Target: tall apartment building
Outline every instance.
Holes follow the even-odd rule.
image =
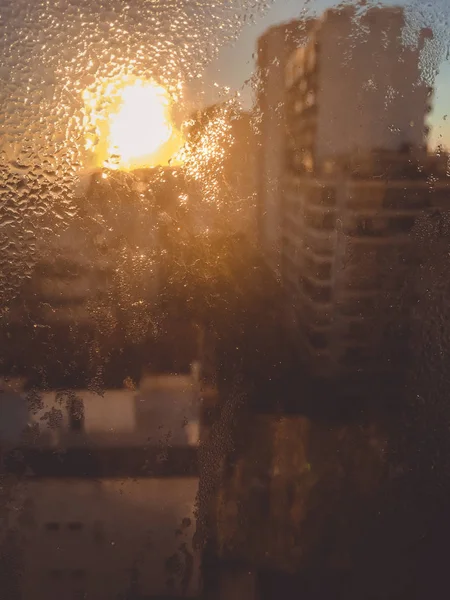
[[[419,64],[421,43],[415,47],[405,46],[402,37],[404,25],[404,14],[401,8],[373,8],[357,19],[354,7],[326,11],[310,31],[307,43],[294,51],[289,58],[285,71],[285,82],[287,93],[289,167],[297,172],[314,173],[325,170],[327,161],[354,153],[366,153],[376,149],[395,151],[408,147],[416,149],[425,148],[427,130],[425,118],[430,109],[429,101],[430,89],[422,82]]]
[[[258,219],[259,242],[269,265],[276,275],[280,276],[281,238],[280,234],[281,214],[282,178],[285,166],[286,137],[285,133],[286,115],[284,71],[289,57],[295,48],[306,41],[307,32],[313,21],[294,21],[269,28],[259,39],[257,52],[259,84],[257,106],[260,122],[259,157],[258,163],[259,176],[257,221]]]
[[[401,337],[399,314],[408,308],[399,306],[400,287],[412,268],[411,231],[419,214],[429,206],[445,204],[449,189],[446,179],[446,160],[428,155],[426,116],[430,109],[431,90],[421,81],[419,63],[420,49],[407,47],[402,42],[403,12],[397,8],[373,8],[357,19],[355,9],[328,10],[310,31],[308,43],[292,52],[285,69],[287,128],[287,145],[282,206],[282,278],[286,294],[286,314],[290,313],[288,321],[312,373],[331,376],[389,368],[393,360],[386,351],[387,330],[391,327]]]
[[[449,208],[449,184],[446,178],[446,158],[400,156],[396,153],[374,153],[350,162],[347,171],[340,168],[326,176],[309,178],[291,176],[286,184],[283,232],[283,282],[286,293],[286,315],[290,310],[289,323],[295,325],[296,339],[308,360],[311,371],[319,375],[339,375],[348,372],[390,368],[387,341],[388,328],[398,343],[403,333],[402,320],[408,310],[405,294],[417,260],[411,234],[419,215],[431,207]],[[385,175],[397,160],[397,172]],[[415,179],[409,176],[415,170]]]

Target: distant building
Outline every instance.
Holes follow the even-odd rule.
[[[405,47],[402,38],[404,14],[401,8],[372,8],[359,17],[353,7],[328,10],[316,22],[308,22],[304,41],[294,49],[285,43],[289,55],[270,63],[274,83],[272,94],[262,97],[268,103],[263,114],[262,156],[267,157],[278,147],[280,159],[262,167],[260,196],[273,199],[271,214],[267,207],[259,229],[267,241],[270,228],[278,243],[262,244],[272,257],[269,261],[282,282],[285,293],[287,326],[311,373],[320,376],[334,376],[393,366],[386,345],[386,332],[391,326],[400,338],[404,333],[398,316],[392,309],[413,260],[409,234],[419,214],[428,207],[446,203],[449,186],[446,179],[446,159],[427,154],[427,119],[432,90],[422,82],[419,62],[420,48]],[[282,102],[284,118],[264,127],[264,114],[275,114]],[[271,168],[277,164],[277,188],[275,192]]]
[[[197,455],[200,415],[200,391],[198,378],[194,368],[191,375],[160,375],[144,377],[138,389],[105,390],[103,396],[84,390],[29,394],[29,431],[13,451],[3,457],[3,465],[11,471],[22,473],[22,478],[12,491],[13,510],[8,512],[8,525],[15,531],[20,547],[20,587],[23,600],[95,598],[101,600],[115,598],[198,597],[200,556],[193,546],[195,527],[195,505],[198,486]]]
[[[433,207],[450,208],[449,196],[450,188],[446,175],[447,160],[445,156],[438,159],[424,154],[421,158],[395,153],[374,153],[351,159],[345,168],[342,163],[324,177],[289,177],[285,190],[283,233],[283,284],[285,292],[287,322],[312,374],[330,376],[395,368],[389,353],[404,334],[409,306],[404,295],[406,286],[420,257],[416,256],[412,242],[411,233],[419,216]],[[387,344],[387,331],[390,327],[391,345]]]
[[[257,141],[252,122],[252,115],[247,112],[240,112],[232,119],[231,124],[232,145],[229,156],[225,162],[225,177],[233,196],[229,201],[230,225],[238,233],[243,233],[252,243],[256,237],[256,199],[257,181],[256,177],[257,167]]]
[[[57,236],[48,231],[40,238],[37,250],[38,260],[30,280],[26,285],[20,299],[13,307],[10,322],[22,322],[31,315],[38,327],[56,327],[70,325],[80,328],[93,328],[97,316],[104,312],[104,317],[114,320],[117,307],[113,304],[115,298],[120,305],[121,282],[119,273],[123,264],[131,253],[137,254],[153,266],[140,282],[140,287],[133,290],[136,295],[135,300],[151,298],[157,291],[159,262],[158,257],[159,242],[158,212],[148,195],[144,198],[145,185],[120,173],[99,172],[88,176],[84,192],[78,199],[78,209],[67,226]]]
[[[168,265],[174,258],[174,246],[179,245],[180,223],[187,227],[184,208],[179,199],[185,190],[179,170],[175,168],[142,169],[131,173],[116,171],[98,171],[87,176],[77,199],[77,208],[66,226],[59,231],[44,230],[35,252],[37,259],[30,278],[9,308],[7,327],[1,333],[8,351],[4,355],[4,372],[28,372],[37,368],[40,360],[45,358],[49,377],[58,371],[58,363],[66,372],[76,363],[77,372],[86,374],[92,357],[89,353],[98,342],[105,357],[110,349],[124,349],[126,340],[152,337],[152,319],[158,311],[157,299],[165,279]],[[79,385],[72,381],[68,387]]]
[[[354,7],[326,11],[311,30],[307,44],[298,48],[289,58],[285,71],[285,80],[288,96],[288,153],[289,167],[296,172],[315,173],[326,168],[326,161],[350,153],[366,153],[376,149],[398,151],[406,147],[417,149],[426,148],[427,132],[426,117],[431,108],[430,103],[431,89],[422,81],[419,63],[420,47],[408,47],[403,43],[404,14],[401,8],[373,8],[357,19]]]
[[[78,201],[78,210],[66,229],[57,237],[48,236],[40,243],[39,254],[40,258],[32,281],[35,298],[39,303],[39,315],[45,324],[68,322],[72,324],[90,326],[96,313],[103,311],[122,309],[134,302],[153,300],[158,292],[163,264],[163,251],[169,243],[169,228],[167,214],[174,218],[173,208],[177,194],[174,173],[169,169],[149,169],[130,173],[103,171],[89,175],[85,191]]]
[[[286,97],[285,70],[289,58],[294,49],[306,42],[308,32],[315,21],[295,21],[270,28],[259,38],[257,52],[258,85],[256,110],[259,120],[260,137],[259,142],[258,175],[259,175],[257,209],[259,241],[267,262],[276,274],[280,275],[281,239],[281,213],[282,179],[285,167],[286,137]]]

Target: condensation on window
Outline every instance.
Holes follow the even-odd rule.
[[[216,0],[0,0],[0,588],[6,600],[74,599],[215,598],[421,598],[437,596],[447,578],[442,549],[448,537],[449,411],[447,407],[449,337],[447,312],[450,220],[449,1]]]

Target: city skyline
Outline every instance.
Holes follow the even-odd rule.
[[[450,152],[434,150],[439,141],[450,145],[450,127],[445,117],[450,78],[449,0],[360,1],[300,0],[110,0],[93,4],[90,0],[0,0],[4,51],[1,65],[0,242],[2,249],[0,343],[1,600],[299,600],[421,600],[440,597],[448,579],[445,546],[450,530],[447,475],[450,459],[448,395],[450,333],[447,322],[450,221]]]

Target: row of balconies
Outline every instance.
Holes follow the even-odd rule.
[[[365,243],[380,243],[401,244],[409,242],[409,235],[414,226],[420,213],[418,209],[389,209],[375,210],[368,208],[352,209],[344,205],[340,211],[308,201],[318,194],[313,192],[310,197],[308,193],[304,191],[296,204],[291,195],[287,194],[289,201],[285,203],[285,215],[284,224],[285,234],[290,238],[303,237],[317,252],[317,245],[322,246],[318,253],[323,253],[326,242],[331,240],[330,234],[334,232]]]
[[[297,89],[304,79],[305,78],[312,75],[317,72],[317,66],[319,47],[317,41],[311,41],[308,45],[297,48],[292,54],[285,68],[285,79],[286,89],[289,90]]]
[[[372,310],[364,315],[348,316],[341,314],[337,307],[331,308],[333,316],[328,323],[322,323],[316,319],[305,309],[308,305],[308,301],[298,303],[296,312],[297,334],[311,364],[312,370],[318,373],[329,374],[355,369],[372,370],[380,367],[380,351],[383,346],[385,335],[384,313],[380,311],[373,312],[374,299],[372,295],[371,300]],[[321,315],[321,310],[316,310],[316,315]]]
[[[397,244],[397,237],[390,238],[391,243],[377,244],[361,244],[359,238],[349,238],[336,239],[337,252],[335,256],[331,251],[328,255],[317,253],[305,240],[305,235],[296,238],[287,236],[283,236],[283,260],[292,277],[307,277],[318,285],[322,285],[331,281],[332,277],[346,290],[363,290],[380,289],[383,283],[386,287],[389,282],[388,276],[408,269],[416,264],[417,260],[414,250],[410,243]],[[337,255],[338,263],[332,268]]]
[[[331,208],[336,205],[337,193],[337,184],[310,178],[307,179],[291,175],[285,179],[284,186],[284,197],[288,207],[292,208],[306,203],[310,206],[326,207]]]
[[[335,184],[325,186],[319,181],[289,178],[285,189],[283,251],[284,278],[287,295],[286,300],[296,315],[297,328],[307,353],[316,364],[326,369],[360,369],[377,363],[384,333],[383,323],[390,307],[384,304],[412,264],[411,239],[409,234],[424,204],[423,197],[429,193],[425,186],[373,184],[368,182],[354,184],[347,181],[342,188]],[[336,200],[341,200],[342,211],[335,210]],[[335,226],[338,217],[340,222],[338,231]],[[339,261],[333,266],[335,258]]]
[[[313,300],[297,286],[286,286],[288,293],[286,299],[286,313],[296,314],[294,318],[297,344],[305,350],[312,371],[318,374],[331,374],[334,370],[341,373],[351,369],[373,370],[380,366],[380,350],[383,344],[385,333],[385,313],[381,307],[379,294],[373,293],[353,297],[350,302],[348,298],[334,303],[321,304]],[[360,310],[363,303],[364,309]]]
[[[421,180],[402,180],[376,181],[369,179],[357,181],[350,177],[338,178],[307,179],[294,175],[289,175],[285,180],[284,184],[285,196],[294,204],[300,198],[304,203],[307,199],[308,205],[322,205],[333,206],[336,202],[337,193],[342,189],[341,202],[342,208],[347,208],[355,210],[374,210],[419,211],[431,206],[448,207],[450,184],[448,180],[435,181]]]
[[[364,211],[366,212],[344,210],[340,213],[333,209],[323,209],[319,207],[308,207],[304,206],[297,208],[298,212],[285,219],[286,227],[295,229],[301,236],[305,230],[312,230],[325,233],[335,231],[337,222],[340,222],[339,233],[354,237],[369,237],[373,236],[387,238],[395,235],[395,239],[402,234],[409,233],[414,226],[418,216],[418,211]]]

